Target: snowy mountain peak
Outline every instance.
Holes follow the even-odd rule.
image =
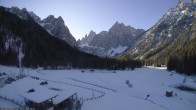
[[[125,51],[127,48],[132,46],[137,40],[141,36],[138,36],[144,32],[144,30],[142,29],[136,29],[130,26],[126,26],[122,23],[119,23],[118,21],[114,23],[114,25],[107,31],[103,31],[97,34],[96,33],[92,31],[87,35],[80,41],[78,41],[79,47],[81,47],[81,50],[86,52],[100,56],[107,56],[105,55],[112,57]],[[86,45],[87,44],[89,45]]]
[[[41,18],[38,16],[32,11],[28,11],[28,14],[33,18],[36,23],[37,21],[37,23],[41,21]]]
[[[43,20],[43,21],[48,22],[53,22],[55,19],[54,15],[50,15],[44,19]]]
[[[58,21],[64,23],[64,21],[62,17],[60,15],[57,19]]]
[[[73,46],[76,46],[77,44],[77,43],[75,39],[71,34],[67,26],[65,26],[63,18],[60,16],[57,18],[54,17],[54,15],[49,15],[48,17],[37,23],[39,24],[44,28],[51,34],[56,37],[65,41],[69,44]]]
[[[54,15],[50,15],[46,18],[49,19],[54,19],[55,18]]]
[[[88,35],[86,34],[84,38],[83,38],[77,43],[81,44],[85,44],[91,42],[93,39],[95,35],[96,37],[96,34],[92,29]]]
[[[101,31],[99,34],[103,36],[105,36],[107,33],[107,31]]]
[[[22,11],[26,11],[27,13],[27,9],[25,8],[23,8]]]
[[[89,34],[96,34],[96,31],[95,33],[92,29]]]
[[[64,25],[64,21],[60,15],[58,18],[53,17],[55,16],[53,15],[49,15],[49,16],[41,21],[41,23],[49,24],[56,25]]]
[[[31,15],[30,17],[26,9],[27,8],[23,8],[21,11],[18,7],[13,7],[11,8],[5,8],[7,12],[8,11],[16,15],[22,19],[27,20],[32,20]]]
[[[96,35],[96,31],[95,33],[92,29],[88,35],[88,36],[92,38]]]
[[[113,28],[124,27],[126,26],[122,23],[119,23],[117,20],[116,23],[111,27]]]
[[[181,10],[184,6],[184,1],[183,0],[179,0],[177,7],[181,8]]]

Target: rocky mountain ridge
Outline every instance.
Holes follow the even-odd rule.
[[[12,13],[17,15],[18,16],[22,19],[29,20],[33,20],[40,25],[51,34],[51,35],[56,37],[62,40],[63,40],[72,46],[77,46],[77,43],[75,39],[70,32],[68,28],[65,24],[64,21],[60,15],[58,18],[53,17],[55,16],[54,15],[50,15],[46,18],[42,20],[41,19],[41,18],[34,13],[35,12],[29,11],[25,8],[24,7],[21,11],[20,9],[16,7],[11,7],[13,8],[6,8],[6,10]]]
[[[180,0],[176,7],[169,10],[153,27],[148,30],[142,35],[141,39],[137,41],[133,47],[129,49],[124,53],[119,56],[120,57],[142,59],[146,60],[147,59],[157,59],[162,60],[161,63],[165,62],[166,58],[173,52],[168,53],[167,50],[171,50],[170,49],[172,46],[174,51],[176,48],[183,47],[184,43],[186,43],[187,43],[192,40],[195,34],[194,33],[196,32],[192,31],[193,26],[196,19],[196,3],[195,1],[189,2],[185,2],[182,0]],[[182,42],[178,42],[178,46],[174,47],[173,46],[177,40],[178,39],[185,39],[180,41]],[[184,33],[188,33],[185,36]],[[183,44],[182,41],[184,42]]]
[[[87,35],[82,39],[78,41],[78,43],[81,48],[81,50],[85,51],[88,53],[89,53],[101,56],[108,56],[112,57],[117,55],[125,51],[127,48],[132,46],[138,40],[140,36],[144,31],[143,29],[136,29],[130,26],[126,26],[122,23],[119,23],[118,21],[107,31],[103,31],[97,34],[95,32],[91,31],[87,37]],[[97,49],[97,53],[96,51]]]

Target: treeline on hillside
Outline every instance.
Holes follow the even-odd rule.
[[[23,44],[22,47],[22,52],[24,53],[24,57],[22,61],[23,66],[30,67],[36,67],[38,66],[45,67],[49,66],[54,68],[58,66],[65,66],[69,65],[75,68],[87,68],[110,69],[121,69],[130,68],[134,69],[136,67],[141,67],[142,65],[141,61],[133,60],[119,60],[107,58],[103,58],[82,52],[77,49],[76,48],[69,45],[65,42],[55,37],[50,35],[48,32],[35,22],[31,19],[29,20],[25,20],[21,19],[17,16],[16,15],[6,11],[3,7],[0,7],[0,43],[0,64],[7,65],[18,65],[18,51],[21,43]],[[6,42],[9,40],[13,41],[9,44],[9,47],[6,47]],[[18,41],[15,39],[19,39]]]
[[[167,69],[170,71],[174,70],[179,73],[184,73],[188,75],[191,75],[196,74],[196,39],[186,45],[185,46],[185,47],[177,52],[173,53],[168,59],[167,64]]]
[[[43,66],[46,70],[48,66],[52,69],[57,69],[58,67],[59,66],[70,66],[74,68],[89,69],[101,69],[116,70],[120,70],[129,69],[134,70],[135,68],[139,68],[143,66],[142,63],[142,61],[138,60],[120,60],[109,58],[96,58],[90,57],[92,58],[84,59],[75,60],[72,62],[64,65],[43,65]]]

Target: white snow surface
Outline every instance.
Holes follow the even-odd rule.
[[[88,43],[84,43],[84,44],[79,45],[79,47],[84,48],[82,47],[88,46],[86,47],[90,47]]]
[[[104,52],[103,53],[102,55],[105,56],[105,55],[110,56],[112,57],[125,51],[128,47],[127,46],[123,46],[119,45],[119,46],[115,48],[111,47],[108,51],[104,51],[104,50],[104,48],[90,46],[88,43],[85,43],[78,46],[82,48],[87,47],[97,49],[103,50]],[[88,51],[87,50],[87,52],[88,52]]]
[[[120,45],[116,48],[110,47],[112,48],[108,50],[107,54],[110,56],[116,56],[114,55],[119,54],[125,51],[125,50],[129,47],[125,46],[124,47]]]
[[[169,72],[164,68],[144,67],[142,68],[138,68],[132,71],[130,70],[108,71],[109,70],[95,70],[94,72],[89,70],[82,70],[84,71],[76,69],[72,70],[42,70],[41,68],[37,69],[31,69],[25,68],[24,70],[25,74],[29,76],[15,81],[10,84],[7,84],[0,88],[0,95],[16,100],[24,104],[24,98],[19,94],[22,94],[33,88],[36,90],[40,88],[45,88],[43,94],[61,94],[67,91],[77,92],[78,98],[85,100],[82,106],[82,110],[195,110],[196,106],[196,93],[193,93],[176,89],[173,87],[182,83],[185,76],[173,72]],[[4,66],[0,65],[0,73],[5,72],[10,76],[15,76],[19,75],[19,68],[13,67]],[[14,108],[18,106],[4,100],[0,99],[0,108]],[[194,81],[194,77],[187,77],[187,80],[185,84],[196,88],[196,84]],[[165,94],[166,91],[173,91],[176,95],[172,97],[166,97]],[[48,80],[48,85],[38,85],[43,81]],[[126,84],[126,80],[129,80],[130,84],[132,84],[132,87],[130,87]],[[29,77],[34,76],[39,78],[39,80]],[[54,88],[59,89],[59,91],[55,91],[50,88]],[[35,96],[37,100],[42,94],[39,95]],[[47,93],[51,91],[55,93]],[[151,95],[146,99],[147,95]],[[46,92],[47,89],[50,89],[50,90]],[[100,98],[94,98],[100,96]]]

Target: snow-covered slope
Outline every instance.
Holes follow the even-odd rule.
[[[108,51],[105,51],[105,49],[100,47],[95,47],[91,46],[87,43],[85,43],[80,45],[79,46],[80,50],[84,51],[91,54],[97,55],[102,57],[103,56],[107,56],[112,57],[117,55],[125,51],[128,47],[126,46],[122,47],[124,46],[119,45],[119,46],[115,48],[111,47]]]
[[[125,50],[129,47],[125,46],[124,47],[120,45],[116,48],[110,47],[112,48],[107,51],[107,55],[111,56],[115,56],[125,51]]]
[[[82,44],[78,45],[78,46],[80,50],[85,52],[88,53],[99,56],[107,56],[107,54],[104,50],[103,48],[91,46],[87,43]]]
[[[19,94],[23,93],[28,90],[32,88],[36,89],[41,87],[39,83],[44,80],[48,80],[48,85],[43,87],[45,89],[53,87],[62,90],[77,91],[79,98],[83,99],[84,102],[82,106],[82,110],[127,110],[131,109],[138,110],[194,110],[196,107],[196,97],[195,92],[193,93],[177,89],[174,87],[183,83],[184,76],[178,74],[173,72],[169,72],[164,69],[154,68],[148,68],[144,67],[133,71],[129,70],[119,71],[95,70],[94,72],[89,70],[82,70],[85,72],[81,72],[81,70],[46,70],[38,69],[34,70],[30,69],[25,69],[25,72],[27,75],[39,77],[40,80],[33,79],[30,77],[26,77],[6,85],[0,88],[0,95],[5,96],[11,99],[17,100],[23,104],[24,104],[24,100]],[[19,69],[14,67],[0,66],[0,72],[4,72],[13,77],[18,75]],[[8,107],[13,108],[17,106],[9,103],[4,100],[0,100],[0,108]],[[193,86],[196,89],[194,77],[187,77],[186,80],[185,85]],[[166,97],[165,94],[166,91],[173,91],[174,97]],[[132,86],[128,86],[127,79]],[[149,96],[146,100],[147,94]]]

